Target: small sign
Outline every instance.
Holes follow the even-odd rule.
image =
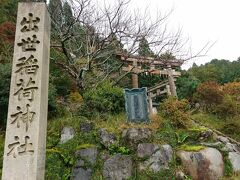
[[[141,123],[145,123],[149,122],[148,113],[147,93],[147,88],[135,88],[133,89],[126,89],[124,90],[125,96],[125,106],[128,119],[129,122]]]

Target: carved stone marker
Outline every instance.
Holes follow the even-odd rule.
[[[130,122],[143,123],[141,122],[145,123],[149,122],[148,113],[147,93],[147,92],[146,88],[136,88],[134,89],[125,89],[124,94],[125,92],[125,106],[127,114],[128,120]]]
[[[50,39],[50,18],[45,3],[38,2],[27,2],[23,3],[19,3],[18,12],[13,60],[11,84],[6,134],[5,144],[2,180],[44,180],[45,160],[46,132],[47,124],[48,85],[49,73],[49,61]]]

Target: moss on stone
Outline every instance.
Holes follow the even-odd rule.
[[[205,146],[197,145],[189,145],[186,144],[182,145],[176,149],[180,150],[189,151],[195,151],[193,152],[199,151],[205,148]]]
[[[93,148],[97,146],[93,144],[85,143],[87,144],[82,144],[76,147],[76,150],[86,149],[89,148]]]

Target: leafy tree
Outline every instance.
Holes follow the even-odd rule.
[[[217,69],[217,67],[211,64],[205,64],[207,65],[203,65],[198,67],[194,67],[189,70],[189,73],[193,76],[200,80],[201,82],[214,81],[218,82],[219,78],[222,75],[219,69]]]
[[[197,88],[200,83],[200,81],[196,78],[195,77],[190,75],[188,72],[184,71],[181,71],[182,75],[178,78],[177,79],[176,85],[177,87],[177,93],[179,98],[182,99],[188,99],[190,102],[192,99],[193,95],[196,91]]]

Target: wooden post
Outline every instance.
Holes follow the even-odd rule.
[[[137,72],[134,72],[133,70],[132,77],[132,87],[134,88],[138,88],[138,76]],[[133,61],[133,67],[136,68],[137,68],[137,61]]]

